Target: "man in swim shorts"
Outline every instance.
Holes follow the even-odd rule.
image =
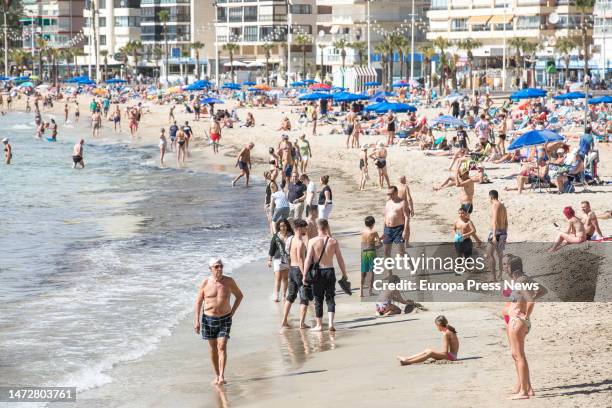
[[[229,339],[233,316],[241,303],[243,295],[236,283],[231,277],[223,275],[223,262],[218,258],[212,257],[209,262],[210,277],[205,278],[200,287],[195,303],[194,329],[197,334],[201,333],[203,339],[209,342],[212,363],[216,376],[212,384],[226,384],[224,374],[227,358],[226,344]],[[230,305],[230,298],[232,294],[235,299],[233,305]],[[202,303],[204,305],[202,314]]]
[[[84,139],[80,139],[80,141],[74,146],[72,160],[73,158],[73,168],[76,168],[77,164],[81,164],[81,168],[84,168],[83,151]]]
[[[507,230],[508,226],[507,211],[503,203],[499,202],[499,196],[496,190],[489,190],[489,196],[491,204],[490,213],[490,230],[488,238],[487,257],[490,260],[488,265],[493,274],[493,278],[497,280],[495,257],[494,255],[497,255],[499,264],[500,278],[501,278],[503,255],[507,238]]]
[[[221,136],[221,127],[219,122],[218,117],[214,116],[210,126],[210,138],[212,143],[213,149],[214,154],[218,154],[219,150],[219,143]]]
[[[238,166],[241,172],[232,182],[232,188],[236,183],[241,177],[245,176],[246,180],[246,187],[250,186],[249,185],[251,164],[250,153],[254,146],[254,143],[250,142],[247,146],[242,149],[238,156],[236,166]]]
[[[302,289],[305,274],[304,265],[308,238],[307,234],[308,224],[305,220],[297,220],[294,225],[295,233],[293,236],[289,237],[290,241],[289,245],[290,265],[288,284],[288,288],[281,325],[282,328],[290,328],[288,321],[288,317],[290,310],[298,295],[300,296],[300,329],[310,328],[306,325],[305,321],[309,300],[305,294],[304,289]]]
[[[410,214],[407,202],[398,194],[398,190],[396,186],[391,186],[387,191],[388,200],[385,206],[384,215],[384,234],[383,238],[385,257],[389,257],[391,254],[392,245],[395,244],[399,245],[399,254],[405,255],[405,242],[408,232],[409,220]]]
[[[169,135],[171,142],[171,150],[173,150],[175,148],[176,144],[176,136],[179,129],[175,120],[172,125],[169,128]]]

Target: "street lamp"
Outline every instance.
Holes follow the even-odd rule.
[[[367,17],[366,15],[367,27],[367,42],[368,62],[368,68],[371,69],[371,31],[370,10],[370,2],[373,0],[366,0],[366,11]]]
[[[8,57],[8,39],[7,12],[10,7],[12,3],[12,0],[4,0],[4,11],[3,9],[4,25],[3,27],[4,31],[4,60],[5,76],[9,76]]]
[[[411,57],[410,80],[411,84],[414,78],[414,54],[415,56],[414,50],[415,28],[415,0],[412,0],[411,23]],[[401,78],[401,74],[400,72],[400,76]]]
[[[291,6],[293,5],[292,0],[287,0],[288,25],[287,38],[287,73],[286,73],[288,82],[290,80],[291,70],[291,53],[292,31],[292,19]]]

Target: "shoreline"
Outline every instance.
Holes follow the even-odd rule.
[[[189,314],[172,328],[170,335],[162,338],[155,349],[137,360],[116,364],[110,374],[117,378],[111,383],[78,395],[85,406],[210,406],[204,401],[224,407],[228,402],[240,406],[275,406],[286,402],[289,395],[301,405],[316,403],[320,405],[350,401],[357,407],[383,401],[395,407],[405,401],[437,405],[452,403],[456,406],[514,406],[517,402],[505,402],[500,394],[511,387],[514,376],[511,357],[506,342],[503,323],[496,315],[501,305],[495,304],[428,303],[429,312],[373,319],[373,304],[359,302],[342,295],[338,299],[337,332],[332,343],[328,331],[320,341],[308,332],[304,341],[299,330],[292,330],[287,339],[278,334],[279,316],[270,311],[273,305],[268,299],[272,281],[271,272],[260,263],[238,267],[238,274],[248,272],[264,278],[247,296],[258,299],[257,306],[264,308],[260,315],[255,314],[248,326],[249,338],[241,338],[239,326],[246,323],[252,309],[239,309],[234,341],[229,342],[228,385],[225,393],[216,391],[209,383],[210,369],[206,344],[194,341]],[[536,396],[534,401],[564,407],[579,405],[605,406],[606,379],[612,377],[609,329],[606,320],[612,311],[609,304],[569,304],[538,304],[534,319],[534,328],[527,341]],[[381,229],[384,198],[371,179],[366,192],[356,192],[356,152],[343,150],[343,135],[311,136],[317,159],[312,179],[329,172],[335,197],[331,231],[341,240],[353,288],[359,284],[359,235],[363,217],[372,214],[377,218],[377,228]],[[447,240],[456,205],[455,192],[452,188],[436,194],[428,190],[432,177],[424,170],[443,167],[446,157],[423,157],[422,152],[390,149],[393,181],[403,171],[408,177],[417,212],[412,224],[412,242]],[[258,181],[265,168],[266,146],[273,146],[280,133],[258,128],[225,130],[221,154],[215,155],[201,141],[188,161],[188,168],[233,174],[233,154],[252,138],[255,142],[253,171]],[[435,316],[446,312],[463,339],[458,363],[437,363],[401,368],[394,359],[395,354],[409,354],[427,347],[439,347],[440,339],[433,326]],[[550,220],[550,206],[534,207],[543,197],[536,193],[524,194],[519,202],[512,193],[501,192],[508,197],[513,241],[531,236],[540,241],[551,234],[542,224],[538,228],[523,230],[522,213],[530,209],[529,218]],[[166,126],[164,106],[144,118],[141,133],[147,135],[134,146],[155,145],[159,125]],[[491,185],[476,186],[475,204],[481,209],[473,214],[479,226],[486,217],[486,191]],[[252,109],[257,118],[267,112],[269,121],[290,107],[284,106],[276,112]],[[578,344],[563,341],[568,332],[580,333]],[[209,121],[193,122],[189,120],[198,133]],[[283,359],[292,346],[296,361]],[[260,339],[269,340],[272,347],[258,348]],[[606,203],[601,194],[588,194],[600,203]],[[99,139],[116,138],[111,129]],[[569,195],[572,203],[584,197]],[[609,172],[609,165],[604,165],[601,174]],[[149,123],[156,115],[159,119],[157,124]],[[157,150],[152,148],[153,159],[157,160]],[[134,404],[135,394],[143,398]],[[588,321],[580,317],[585,315],[593,317]],[[105,121],[104,130],[108,130],[110,123]],[[249,109],[239,110],[241,117]],[[87,120],[85,111],[80,120]],[[291,316],[296,317],[296,305]]]

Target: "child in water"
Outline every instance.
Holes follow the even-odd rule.
[[[431,358],[438,360],[443,360],[456,361],[459,347],[459,342],[455,328],[448,324],[446,317],[440,314],[435,320],[436,328],[443,333],[443,351],[438,351],[431,349],[426,349],[419,353],[409,357],[404,357],[398,356],[401,365],[408,365],[423,362]]]

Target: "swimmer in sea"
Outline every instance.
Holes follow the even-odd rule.
[[[5,138],[1,141],[4,145],[5,160],[5,164],[9,165],[11,164],[12,156],[12,147],[9,143],[9,138]]]

